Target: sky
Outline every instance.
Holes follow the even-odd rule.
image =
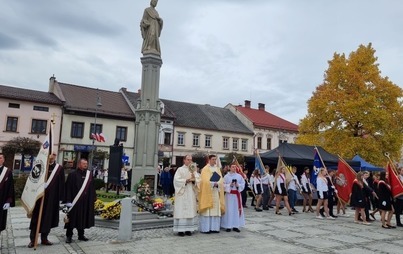
[[[160,74],[160,98],[223,107],[229,103],[236,105],[244,104],[244,100],[250,100],[253,108],[257,108],[257,103],[264,103],[267,111],[296,124],[307,115],[307,102],[318,85],[322,83],[325,71],[335,52],[348,54],[356,50],[360,44],[366,45],[370,42],[375,50],[382,76],[388,76],[391,81],[403,88],[403,32],[403,1],[398,0],[189,0],[160,0],[156,8],[164,22],[160,40],[163,63]],[[145,8],[149,6],[149,0],[0,0],[0,84],[48,92],[48,80],[53,74],[59,82],[114,91],[124,87],[134,92],[141,88],[141,49],[142,41],[139,24]]]

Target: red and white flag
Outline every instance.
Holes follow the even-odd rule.
[[[91,135],[92,139],[96,140],[98,142],[105,142],[106,140],[104,135],[102,134],[104,133],[92,133]]]
[[[401,182],[393,169],[391,164],[392,163],[388,162],[386,171],[387,169],[389,183],[391,187],[391,190],[393,198],[395,198],[401,195],[403,195],[403,186]]]
[[[338,192],[338,196],[340,200],[341,200],[345,203],[348,203],[349,201],[352,189],[353,183],[356,178],[356,172],[351,168],[349,164],[339,157],[338,168],[336,175],[336,177],[335,186]]]

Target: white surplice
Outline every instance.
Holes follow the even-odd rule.
[[[175,194],[174,213],[174,223],[173,232],[184,232],[188,231],[192,232],[198,230],[197,204],[196,199],[198,190],[198,186],[200,182],[200,175],[196,172],[194,172],[195,178],[195,184],[191,183],[186,183],[186,179],[190,179],[191,174],[188,167],[184,165],[184,166],[178,168],[175,174],[174,179]]]
[[[242,198],[238,199],[237,194],[231,194],[231,192],[241,192],[245,187],[245,182],[240,174],[230,172],[225,175],[224,179],[225,203],[226,210],[225,214],[221,217],[221,227],[226,229],[239,228],[244,226],[245,222],[244,213],[242,205]],[[239,185],[238,189],[230,186],[234,179],[236,179]]]

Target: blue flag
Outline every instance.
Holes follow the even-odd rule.
[[[320,168],[324,167],[323,166],[322,162],[319,155],[319,153],[315,148],[315,154],[313,164],[313,170],[311,172],[311,176],[310,181],[315,187],[316,189],[317,185],[317,178]]]
[[[259,169],[261,176],[265,175],[264,174],[264,166],[262,161],[258,152],[256,150],[255,155],[255,169]]]

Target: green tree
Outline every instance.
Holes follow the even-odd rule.
[[[234,156],[236,157],[239,164],[242,165],[244,164],[244,156],[240,154],[234,153],[236,152],[233,152],[229,153],[224,156],[224,161],[225,159],[226,165],[232,164],[231,163],[233,162]]]
[[[350,53],[348,58],[343,54],[335,53],[332,60],[328,62],[329,66],[325,73],[323,83],[318,86],[308,102],[308,115],[299,122],[299,134],[297,142],[301,144],[320,145],[330,152],[349,158],[359,154],[368,161],[376,165],[382,165],[387,161],[383,154],[388,151],[394,159],[400,158],[403,141],[403,108],[402,104],[403,90],[392,82],[386,77],[382,77],[375,55],[375,51],[370,43],[366,46],[360,45],[356,51]]]
[[[8,154],[14,154],[19,153],[24,154],[35,155],[39,152],[41,144],[42,143],[38,141],[30,138],[24,137],[15,137],[6,143],[2,148],[3,153]]]

